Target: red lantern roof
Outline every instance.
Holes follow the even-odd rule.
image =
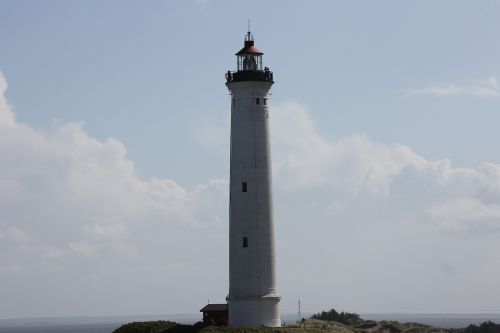
[[[242,55],[249,54],[260,55],[264,55],[262,54],[264,53],[254,46],[254,41],[252,40],[245,40],[245,46],[237,53],[234,55]]]

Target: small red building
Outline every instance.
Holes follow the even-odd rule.
[[[228,304],[209,304],[200,310],[203,314],[203,323],[208,325],[221,326],[228,326]]]

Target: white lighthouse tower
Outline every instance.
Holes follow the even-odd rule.
[[[227,86],[231,93],[231,144],[230,169],[229,292],[227,297],[229,312],[229,324],[233,326],[265,326],[274,327],[281,326],[279,307],[280,296],[276,288],[271,166],[269,126],[268,92],[274,82],[272,72],[266,67],[262,66],[262,52],[255,47],[253,37],[249,30],[245,38],[243,47],[237,54],[237,70],[226,74]]]

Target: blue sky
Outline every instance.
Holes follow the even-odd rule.
[[[499,312],[500,249],[497,244],[500,227],[500,132],[497,128],[500,121],[500,1],[214,1],[4,1],[0,2],[0,86],[6,93],[0,104],[0,222],[0,244],[9,254],[0,255],[0,271],[10,308],[0,308],[6,317],[24,316],[196,312],[207,299],[223,301],[227,288],[227,183],[229,168],[229,100],[223,73],[235,69],[235,54],[241,47],[249,18],[257,47],[264,51],[264,62],[275,74],[271,103],[279,274],[284,312],[294,312],[298,296],[304,298],[305,310],[320,311],[327,305],[359,312]],[[210,292],[194,278],[203,273],[211,284]],[[398,274],[387,272],[384,262],[398,263]],[[207,261],[199,256],[209,250],[218,255]],[[330,258],[327,265],[316,257],[319,252]],[[131,286],[139,291],[116,297]],[[45,305],[48,295],[55,295],[53,303]],[[76,302],[71,291],[82,290]],[[20,296],[31,301],[29,307],[20,301]],[[187,251],[184,244],[198,244]],[[214,264],[223,267],[211,273]],[[188,297],[180,291],[192,289]],[[158,295],[169,295],[171,303]]]
[[[286,2],[257,1],[248,6],[241,2],[207,1],[148,1],[141,3],[130,1],[80,1],[69,3],[62,1],[3,1],[1,14],[2,70],[9,81],[8,99],[15,108],[19,119],[40,129],[50,129],[55,118],[64,121],[84,121],[86,129],[97,138],[116,137],[124,142],[139,171],[145,176],[175,176],[188,186],[212,176],[222,177],[228,173],[223,153],[215,159],[193,139],[194,123],[208,117],[222,123],[228,112],[223,72],[234,67],[234,53],[239,48],[250,17],[257,44],[266,52],[265,61],[276,73],[277,83],[273,91],[274,102],[294,100],[310,107],[321,131],[334,140],[353,133],[364,133],[379,142],[408,144],[428,158],[451,158],[456,165],[472,166],[485,161],[499,161],[500,157],[495,145],[500,137],[495,128],[499,120],[496,98],[472,98],[468,96],[452,96],[441,98],[426,96],[416,98],[405,96],[405,90],[437,84],[471,85],[499,74],[500,50],[497,41],[500,26],[498,1],[485,1],[480,4],[459,1],[417,2],[384,1],[380,2]],[[158,155],[159,143],[166,151]],[[205,165],[204,171],[196,168],[201,162]]]

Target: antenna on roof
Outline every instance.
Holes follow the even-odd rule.
[[[245,37],[245,42],[249,42],[253,41],[253,37],[251,33],[250,26],[250,19],[248,19],[248,29],[247,33]]]

